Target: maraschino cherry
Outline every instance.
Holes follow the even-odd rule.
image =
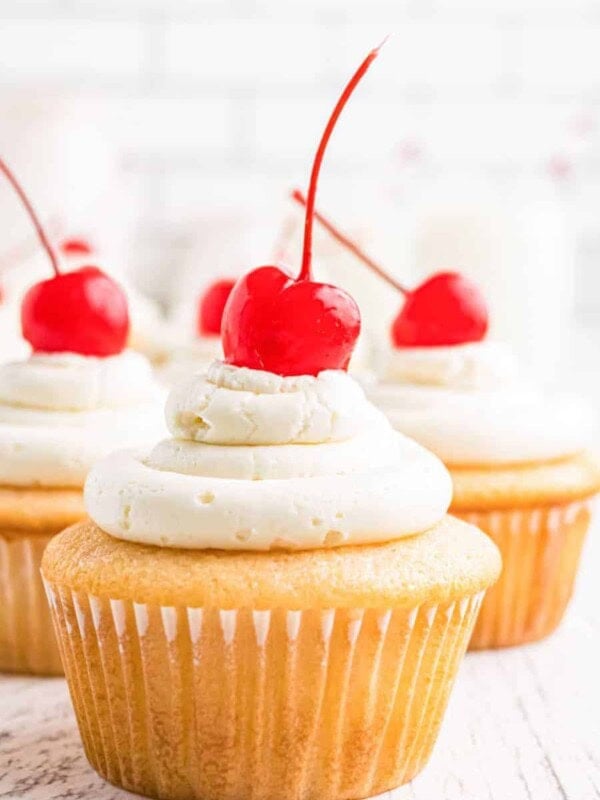
[[[22,301],[21,318],[23,336],[31,345],[35,352],[51,353],[56,352],[70,352],[86,355],[104,357],[120,353],[126,345],[129,329],[128,300],[119,285],[97,267],[89,266],[64,274],[60,272],[57,257],[35,212],[24,191],[4,161],[0,158],[0,170],[6,177],[18,195],[31,219],[41,242],[48,255],[55,274],[49,279],[33,284]]]
[[[235,284],[235,280],[227,278],[223,278],[213,282],[206,288],[200,297],[198,305],[197,324],[197,334],[202,337],[211,336],[219,336],[221,332],[222,319],[225,306],[231,292]]]
[[[228,299],[223,315],[222,338],[226,362],[237,366],[270,371],[283,376],[316,375],[325,369],[347,369],[354,346],[360,332],[360,313],[354,300],[341,288],[312,281],[312,238],[314,207],[318,178],[326,147],[340,115],[349,98],[379,52],[379,47],[369,53],[344,89],[328,121],[316,152],[310,179],[305,220],[302,265],[297,279],[277,266],[265,266],[255,269],[238,280]]]
[[[61,254],[62,255],[68,258],[78,258],[90,256],[94,253],[94,249],[87,239],[80,237],[70,237],[62,240],[59,244],[58,248]]]
[[[405,299],[403,306],[393,322],[391,331],[393,344],[397,347],[422,346],[446,346],[481,341],[488,330],[488,313],[486,303],[478,287],[469,279],[457,272],[447,271],[435,273],[414,289],[410,290],[397,281],[325,216],[315,210],[314,216],[333,237],[378,275],[404,295]],[[299,190],[293,190],[292,198],[308,208],[308,202]]]

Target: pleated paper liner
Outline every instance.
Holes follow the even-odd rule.
[[[588,500],[549,507],[502,511],[457,513],[457,516],[475,525],[488,534],[500,549],[503,561],[503,570],[497,583],[487,592],[469,645],[470,649],[494,648],[517,645],[542,639],[554,631],[561,621],[572,594],[584,540],[590,524],[592,502]]]
[[[63,671],[51,616],[40,575],[40,568],[43,552],[50,539],[50,535],[0,531],[0,671],[47,675],[60,675]]]
[[[389,610],[226,610],[156,606],[78,594],[56,585],[47,585],[68,681],[86,753],[93,767],[107,780],[129,790],[165,800],[241,800],[339,800],[372,797],[409,781],[426,764],[434,745],[457,669],[469,640],[482,597],[482,593],[445,605]]]

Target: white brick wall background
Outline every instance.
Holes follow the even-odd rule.
[[[278,209],[291,183],[305,182],[312,153],[325,116],[340,87],[367,50],[391,30],[395,34],[341,123],[325,166],[321,203],[350,225],[365,227],[386,203],[406,207],[430,182],[475,179],[494,189],[524,177],[557,182],[577,232],[574,307],[581,320],[600,316],[600,4],[598,0],[302,0],[4,0],[0,6],[0,90],[20,88],[40,94],[68,91],[90,98],[102,109],[99,126],[108,125],[126,181],[137,234],[136,243],[141,284],[156,294],[168,295],[163,266],[173,263],[177,245],[187,241],[198,217],[214,208]]]

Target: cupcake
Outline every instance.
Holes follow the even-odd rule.
[[[221,279],[212,283],[202,292],[197,306],[195,338],[187,344],[174,348],[168,360],[158,373],[160,381],[167,386],[173,386],[194,372],[204,372],[214,360],[222,358],[223,354],[220,336],[221,324],[224,307],[235,282],[230,279]]]
[[[476,286],[458,273],[436,273],[413,291],[400,285],[321,214],[328,231],[351,252],[407,297],[393,324],[390,344],[377,360],[378,379],[368,384],[369,398],[386,413],[393,426],[435,452],[449,468],[455,486],[450,512],[480,527],[496,542],[503,556],[503,576],[485,597],[470,646],[474,649],[510,646],[542,639],[559,625],[573,591],[583,542],[590,523],[592,497],[600,490],[600,465],[587,449],[596,423],[590,409],[575,396],[547,394],[529,382],[506,345],[487,340],[488,316],[485,302]]]
[[[590,409],[575,396],[543,393],[522,375],[508,347],[486,340],[450,346],[399,347],[387,352],[381,362],[380,380],[369,388],[370,399],[384,410],[394,427],[419,441],[441,457],[450,470],[454,487],[451,512],[485,530],[500,548],[503,558],[503,576],[485,598],[470,645],[474,649],[515,645],[544,638],[559,625],[572,594],[584,539],[590,524],[592,498],[600,488],[600,464],[587,450],[595,422]]]
[[[361,326],[358,310],[351,297],[337,287],[314,282],[311,275],[309,214],[307,254],[297,280],[276,265],[257,268],[238,280],[224,310],[222,334],[225,359],[172,390],[165,415],[172,436],[148,450],[118,452],[95,465],[86,482],[85,499],[90,518],[57,535],[45,552],[42,569],[86,755],[100,775],[126,789],[163,800],[187,797],[324,800],[371,796],[410,780],[427,761],[485,589],[497,578],[501,565],[496,547],[474,526],[445,516],[452,490],[448,472],[436,457],[392,428],[346,371]],[[374,57],[372,52],[349,85],[341,106]],[[316,168],[309,195],[316,190]]]
[[[374,795],[410,780],[424,765],[433,746],[460,659],[467,645],[483,592],[499,574],[498,551],[478,529],[444,515],[451,493],[450,479],[438,459],[391,428],[345,372],[330,369],[313,376],[289,377],[218,363],[172,392],[166,409],[172,436],[149,451],[116,453],[93,467],[86,485],[86,505],[91,517],[54,538],[44,555],[43,572],[83,742],[91,764],[104,778],[131,791],[158,798],[190,797],[253,797],[346,798]]]
[[[152,441],[164,428],[160,390],[153,379],[150,365],[139,355],[123,350],[127,331],[127,307],[120,288],[98,269],[89,267],[79,272],[56,276],[33,286],[25,298],[22,311],[23,333],[33,350],[31,357],[0,365],[0,671],[60,675],[62,668],[39,571],[44,548],[55,534],[84,516],[82,489],[92,463],[127,442],[131,447]]]

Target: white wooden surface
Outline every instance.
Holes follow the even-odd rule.
[[[511,650],[468,655],[464,663],[433,758],[423,774],[409,786],[383,797],[401,800],[600,800],[600,542],[597,529],[590,534],[576,598],[560,631],[544,643]],[[104,783],[88,766],[82,752],[64,681],[4,677],[0,679],[0,798],[6,800],[122,800],[133,797]]]

